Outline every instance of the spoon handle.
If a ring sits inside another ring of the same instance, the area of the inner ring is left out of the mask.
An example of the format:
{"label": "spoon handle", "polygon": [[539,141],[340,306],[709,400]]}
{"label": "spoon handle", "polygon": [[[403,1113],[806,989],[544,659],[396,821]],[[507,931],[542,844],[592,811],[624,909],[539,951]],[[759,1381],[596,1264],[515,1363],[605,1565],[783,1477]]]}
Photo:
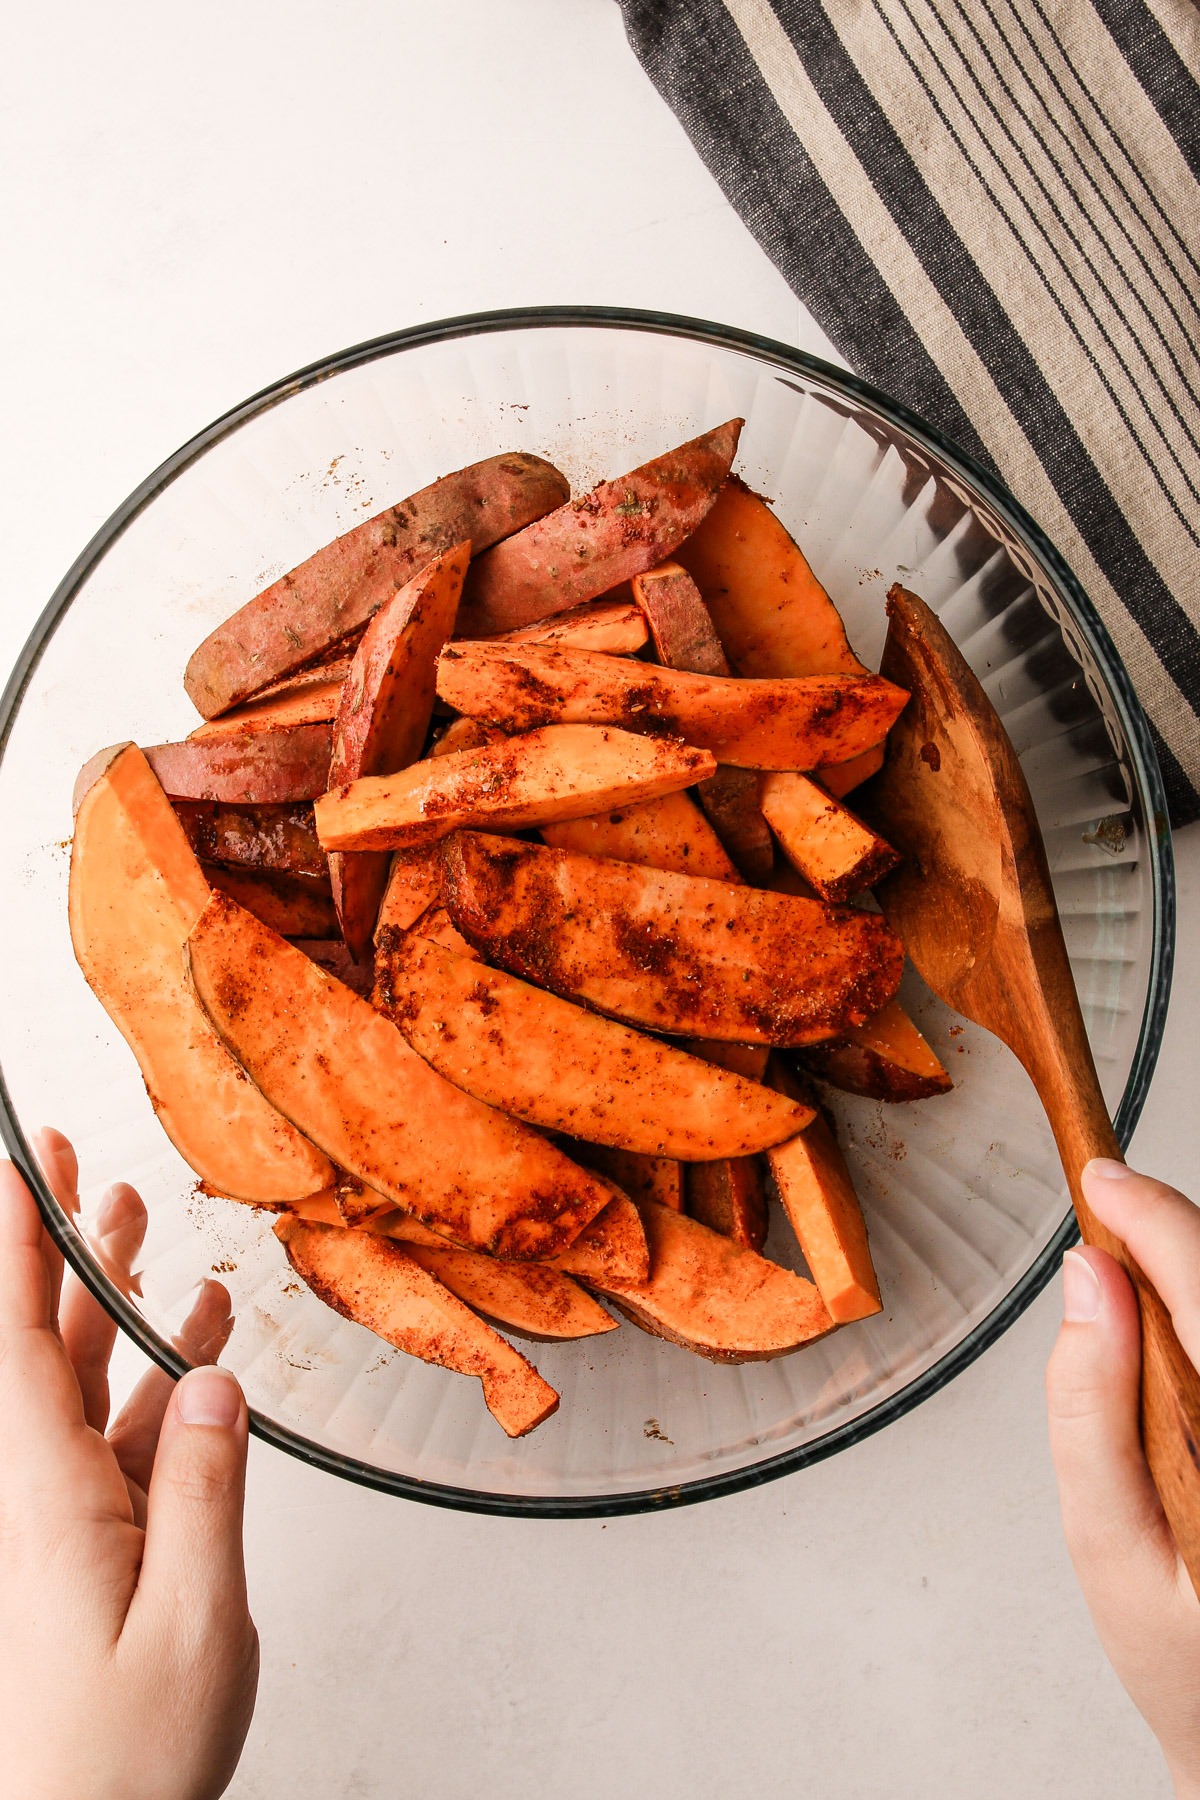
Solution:
{"label": "spoon handle", "polygon": [[1200,1596],[1200,1376],[1180,1344],[1165,1303],[1125,1247],[1094,1215],[1082,1194],[1081,1170],[1093,1156],[1124,1160],[1093,1073],[1076,1065],[1070,1071],[1071,1081],[1048,1081],[1041,1095],[1056,1137],[1084,1242],[1112,1255],[1128,1273],[1138,1297],[1142,1334],[1141,1428],[1148,1464],[1181,1557]]}

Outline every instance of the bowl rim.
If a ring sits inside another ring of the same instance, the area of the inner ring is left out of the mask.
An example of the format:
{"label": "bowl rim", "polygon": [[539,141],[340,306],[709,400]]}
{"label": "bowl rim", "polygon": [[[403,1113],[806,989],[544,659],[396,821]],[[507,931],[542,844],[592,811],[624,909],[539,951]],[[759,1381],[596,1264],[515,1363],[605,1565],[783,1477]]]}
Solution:
{"label": "bowl rim", "polygon": [[[878,413],[976,489],[1052,577],[1101,673],[1121,724],[1146,824],[1153,899],[1149,982],[1139,1038],[1113,1128],[1123,1148],[1128,1145],[1143,1107],[1157,1059],[1169,999],[1176,928],[1174,867],[1165,793],[1150,728],[1127,671],[1096,608],[1046,535],[993,473],[899,402],[854,374],[779,341],[719,323],[656,311],[584,305],[553,305],[490,310],[433,321],[386,333],[319,359],[258,391],[211,422],[171,454],[121,503],[74,560],[35,623],[0,696],[0,761],[30,678],[76,594],[113,544],[162,491],[211,446],[254,418],[323,380],[398,352],[481,334],[552,327],[618,329],[673,336],[756,357],[794,375],[817,379],[827,388]],[[1036,1259],[990,1313],[933,1365],[864,1413],[812,1441],[726,1473],[611,1495],[516,1495],[453,1486],[395,1473],[322,1446],[253,1409],[249,1425],[256,1436],[316,1467],[371,1488],[457,1510],[521,1517],[606,1517],[661,1510],[737,1493],[813,1465],[879,1431],[937,1393],[996,1342],[1045,1287],[1079,1232],[1070,1210]],[[78,1277],[153,1362],[177,1378],[191,1366],[95,1268],[72,1221],[51,1193],[21,1128],[0,1066],[0,1134],[12,1159],[34,1194],[48,1231]]]}

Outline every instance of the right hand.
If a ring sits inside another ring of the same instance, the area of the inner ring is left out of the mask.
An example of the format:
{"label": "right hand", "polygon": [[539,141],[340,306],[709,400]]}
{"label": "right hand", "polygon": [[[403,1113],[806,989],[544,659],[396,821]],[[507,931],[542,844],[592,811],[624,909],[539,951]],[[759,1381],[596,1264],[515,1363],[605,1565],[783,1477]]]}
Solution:
{"label": "right hand", "polygon": [[[1050,1434],[1067,1545],[1102,1645],[1125,1688],[1160,1743],[1180,1800],[1200,1800],[1200,1602],[1176,1548],[1143,1454],[1139,1430],[1141,1347],[1138,1306],[1131,1283],[1117,1262],[1091,1247],[1068,1252],[1064,1262],[1064,1322],[1047,1371]],[[1091,1162],[1083,1173],[1084,1194],[1096,1215],[1127,1247],[1163,1299],[1185,1353],[1200,1368],[1200,1210],[1174,1189],[1116,1163]]]}

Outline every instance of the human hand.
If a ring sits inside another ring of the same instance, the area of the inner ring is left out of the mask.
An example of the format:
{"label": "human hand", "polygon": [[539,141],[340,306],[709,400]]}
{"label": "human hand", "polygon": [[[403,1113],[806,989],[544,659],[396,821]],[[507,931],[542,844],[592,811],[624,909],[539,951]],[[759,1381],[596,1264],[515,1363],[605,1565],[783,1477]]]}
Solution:
{"label": "human hand", "polygon": [[[0,1165],[0,1482],[0,1793],[21,1800],[216,1800],[232,1777],[252,1715],[258,1672],[258,1639],[247,1606],[241,1532],[248,1428],[244,1399],[234,1378],[223,1370],[197,1368],[177,1384],[157,1368],[146,1375],[109,1431],[108,1365],[117,1326],[64,1265],[23,1182],[9,1162]],[[144,1206],[132,1187],[118,1186],[105,1198],[96,1226],[99,1250],[115,1280],[126,1287],[147,1226]],[[219,1356],[232,1326],[227,1291],[206,1281],[176,1344],[193,1363]],[[78,1210],[76,1158],[65,1137],[45,1131],[37,1147],[47,1181],[67,1211]]]}
{"label": "human hand", "polygon": [[[1200,1800],[1200,1602],[1178,1553],[1149,1473],[1139,1436],[1140,1328],[1136,1297],[1128,1278],[1114,1259],[1091,1247],[1068,1252],[1063,1262],[1064,1322],[1047,1370],[1050,1435],[1067,1546],[1101,1643],[1123,1685],[1157,1737],[1181,1800]],[[1116,1163],[1096,1161],[1083,1171],[1084,1194],[1099,1220],[1123,1241],[1162,1297],[1185,1353],[1200,1368],[1200,1210],[1175,1190]]]}

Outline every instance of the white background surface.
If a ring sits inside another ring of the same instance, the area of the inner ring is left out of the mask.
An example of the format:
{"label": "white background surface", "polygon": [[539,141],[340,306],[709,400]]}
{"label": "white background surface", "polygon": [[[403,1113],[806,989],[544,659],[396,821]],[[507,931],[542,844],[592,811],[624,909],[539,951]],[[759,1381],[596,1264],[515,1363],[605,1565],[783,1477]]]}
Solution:
{"label": "white background surface", "polygon": [[[247,1530],[251,1593],[265,1652],[258,1714],[233,1792],[240,1800],[421,1795],[424,1800],[599,1800],[652,1793],[664,1800],[819,1795],[828,1800],[1055,1795],[1060,1800],[1165,1796],[1153,1745],[1099,1654],[1060,1542],[1042,1416],[1041,1373],[1057,1324],[1054,1287],[982,1361],[917,1413],[834,1461],[752,1493],[658,1517],[563,1523],[508,1522],[439,1512],[351,1488],[260,1445],[252,1446]],[[612,0],[211,0],[203,7],[49,0],[9,16],[0,140],[0,314],[6,358],[0,474],[4,569],[0,662],[8,666],[65,567],[130,488],[195,429],[260,386],[327,352],[401,325],[490,306],[553,302],[621,303],[709,316],[830,354],[822,337],[738,222],[629,52]],[[1194,1050],[1186,1049],[1199,983],[1200,832],[1179,840],[1181,952],[1162,1062],[1131,1157],[1184,1187],[1193,1181]],[[118,1386],[135,1378],[138,1353],[121,1348]]]}

